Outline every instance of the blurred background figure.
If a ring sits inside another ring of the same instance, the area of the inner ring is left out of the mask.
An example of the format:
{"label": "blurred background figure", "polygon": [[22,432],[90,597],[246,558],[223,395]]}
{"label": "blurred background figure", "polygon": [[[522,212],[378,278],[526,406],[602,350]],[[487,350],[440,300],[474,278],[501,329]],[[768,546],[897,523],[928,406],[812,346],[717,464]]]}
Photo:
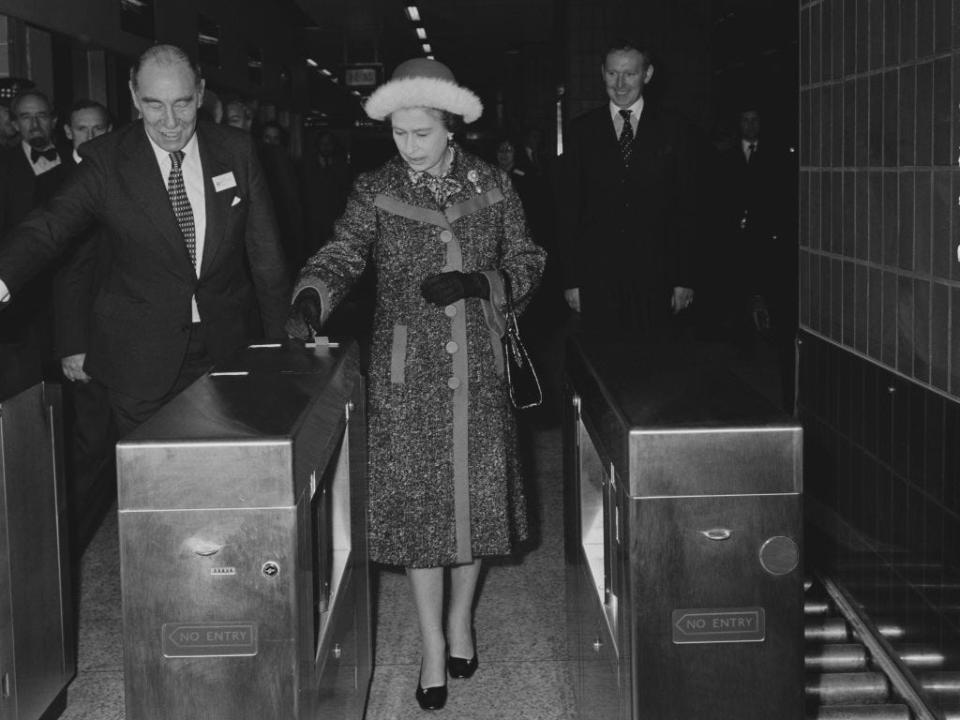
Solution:
{"label": "blurred background figure", "polygon": [[19,142],[19,132],[12,119],[8,104],[0,103],[0,149],[16,146]]}
{"label": "blurred background figure", "polygon": [[792,407],[792,374],[793,338],[796,332],[795,247],[790,204],[794,196],[791,175],[795,170],[792,153],[766,137],[761,139],[761,114],[756,102],[744,101],[736,118],[736,139],[718,153],[716,167],[715,226],[719,231],[718,242],[710,246],[710,267],[714,268],[708,291],[713,298],[710,307],[715,314],[713,322],[721,337],[731,340],[741,353],[748,356],[761,349],[771,350],[779,357],[785,407]]}
{"label": "blurred background figure", "polygon": [[312,151],[304,156],[301,168],[301,187],[303,203],[305,210],[305,259],[327,242],[333,230],[334,223],[343,211],[353,182],[353,174],[342,144],[334,133],[324,129],[314,138]]}
{"label": "blurred background figure", "polygon": [[261,126],[259,138],[262,144],[286,148],[287,144],[287,134],[283,127],[276,121],[267,121]]}
{"label": "blurred background figure", "polygon": [[[264,142],[256,143],[258,156],[263,169],[280,231],[281,241],[291,277],[307,257],[304,247],[304,217],[298,185],[296,167],[284,147],[277,143]],[[251,104],[241,97],[227,101],[223,109],[223,123],[248,133],[252,131],[254,117]],[[267,123],[262,130],[274,125],[282,130],[277,123]]]}

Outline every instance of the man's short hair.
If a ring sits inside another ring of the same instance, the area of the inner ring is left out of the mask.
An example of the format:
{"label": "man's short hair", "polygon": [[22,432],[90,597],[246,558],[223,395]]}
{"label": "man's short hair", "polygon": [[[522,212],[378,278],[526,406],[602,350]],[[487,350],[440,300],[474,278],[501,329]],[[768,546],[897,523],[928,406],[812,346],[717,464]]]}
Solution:
{"label": "man's short hair", "polygon": [[10,113],[15,118],[18,114],[19,106],[22,101],[29,97],[34,97],[43,101],[47,106],[49,110],[52,114],[53,106],[46,94],[41,91],[33,89],[28,89],[20,92],[11,99],[10,106]]}
{"label": "man's short hair", "polygon": [[635,51],[639,53],[643,58],[645,65],[649,66],[653,64],[653,54],[648,45],[639,41],[625,38],[615,38],[608,44],[601,57],[601,65],[605,64],[608,56],[614,52],[624,52]]}
{"label": "man's short hair", "polygon": [[194,74],[196,87],[199,88],[202,78],[202,73],[199,65],[191,59],[189,55],[180,47],[168,44],[158,44],[149,48],[140,55],[134,63],[130,70],[130,82],[135,92],[137,90],[138,74],[144,65],[152,62],[162,65],[168,65],[180,63],[186,64]]}
{"label": "man's short hair", "polygon": [[74,114],[83,110],[94,109],[100,111],[108,124],[112,124],[112,119],[109,111],[104,105],[96,101],[89,99],[80,99],[73,104],[69,111],[68,118],[68,122],[71,121]]}

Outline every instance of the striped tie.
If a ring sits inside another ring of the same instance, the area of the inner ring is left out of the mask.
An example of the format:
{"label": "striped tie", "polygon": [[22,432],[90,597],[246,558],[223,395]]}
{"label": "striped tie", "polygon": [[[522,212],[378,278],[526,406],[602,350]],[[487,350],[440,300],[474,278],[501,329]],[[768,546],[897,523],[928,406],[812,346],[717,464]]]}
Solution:
{"label": "striped tie", "polygon": [[196,242],[194,218],[191,205],[187,196],[183,179],[182,166],[184,155],[183,151],[176,151],[169,154],[171,162],[171,170],[168,180],[168,191],[173,209],[191,259],[192,264],[196,265]]}
{"label": "striped tie", "polygon": [[632,152],[632,143],[634,136],[632,125],[630,120],[631,110],[627,109],[622,109],[618,111],[623,120],[623,126],[619,138],[619,145],[624,163],[629,163],[629,159]]}

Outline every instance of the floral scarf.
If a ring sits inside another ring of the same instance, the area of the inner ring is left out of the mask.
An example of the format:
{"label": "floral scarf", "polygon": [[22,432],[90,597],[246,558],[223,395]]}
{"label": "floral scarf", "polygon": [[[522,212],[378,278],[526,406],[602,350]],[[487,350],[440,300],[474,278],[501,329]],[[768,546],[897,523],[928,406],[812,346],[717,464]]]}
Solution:
{"label": "floral scarf", "polygon": [[460,182],[450,177],[456,161],[456,155],[454,148],[450,145],[451,160],[446,171],[440,176],[435,176],[425,171],[416,171],[407,167],[408,177],[414,187],[424,186],[430,190],[439,206],[444,208],[448,199],[462,190],[462,186]]}

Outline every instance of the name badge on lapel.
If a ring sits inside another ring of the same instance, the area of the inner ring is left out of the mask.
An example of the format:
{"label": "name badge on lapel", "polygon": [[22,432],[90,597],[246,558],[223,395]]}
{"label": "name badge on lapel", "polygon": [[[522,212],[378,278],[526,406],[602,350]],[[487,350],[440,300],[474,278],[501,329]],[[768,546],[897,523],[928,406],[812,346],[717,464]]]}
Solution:
{"label": "name badge on lapel", "polygon": [[227,189],[236,187],[236,181],[232,171],[213,177],[212,180],[215,191],[220,192]]}

